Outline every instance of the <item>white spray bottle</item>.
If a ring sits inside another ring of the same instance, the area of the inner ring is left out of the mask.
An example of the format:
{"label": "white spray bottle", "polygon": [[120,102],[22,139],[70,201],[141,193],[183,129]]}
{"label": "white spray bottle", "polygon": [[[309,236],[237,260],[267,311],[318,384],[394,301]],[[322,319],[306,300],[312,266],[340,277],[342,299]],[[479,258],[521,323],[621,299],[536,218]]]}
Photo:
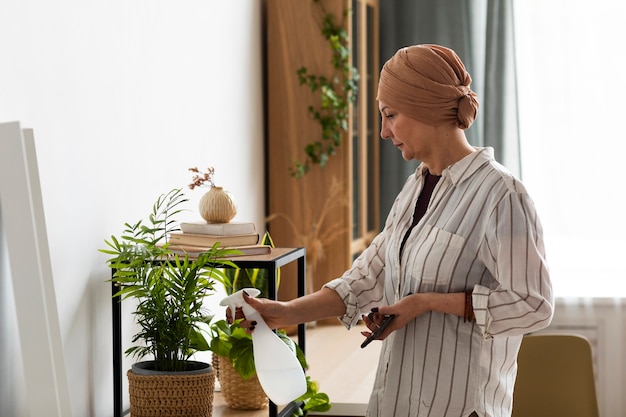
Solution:
{"label": "white spray bottle", "polygon": [[278,405],[284,405],[303,395],[307,389],[306,376],[294,352],[269,328],[260,314],[244,300],[243,292],[245,291],[249,297],[257,297],[261,292],[255,288],[245,288],[225,298],[219,304],[223,306],[229,306],[233,315],[236,308],[241,307],[244,315],[248,321],[256,321],[255,329],[252,333],[253,351],[256,372],[260,383],[265,393],[272,402]]}

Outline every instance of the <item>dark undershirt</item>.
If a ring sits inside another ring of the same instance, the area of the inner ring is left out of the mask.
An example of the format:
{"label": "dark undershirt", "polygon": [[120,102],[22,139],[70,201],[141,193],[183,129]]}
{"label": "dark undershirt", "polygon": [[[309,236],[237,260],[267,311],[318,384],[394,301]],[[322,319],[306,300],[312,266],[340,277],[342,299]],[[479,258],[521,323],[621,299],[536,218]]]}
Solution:
{"label": "dark undershirt", "polygon": [[426,211],[434,189],[441,176],[432,175],[427,170],[425,177],[425,182],[422,190],[417,200],[413,216],[413,220],[402,241],[400,249],[400,258],[408,237],[413,229],[424,215]]}

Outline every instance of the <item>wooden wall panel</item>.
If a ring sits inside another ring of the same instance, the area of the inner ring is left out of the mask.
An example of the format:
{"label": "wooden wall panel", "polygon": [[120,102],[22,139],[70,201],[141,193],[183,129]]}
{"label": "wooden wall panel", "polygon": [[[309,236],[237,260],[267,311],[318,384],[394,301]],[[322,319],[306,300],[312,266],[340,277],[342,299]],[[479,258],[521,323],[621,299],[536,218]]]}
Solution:
{"label": "wooden wall panel", "polygon": [[[322,170],[317,165],[301,179],[294,179],[289,172],[294,160],[304,161],[304,148],[307,143],[321,137],[321,130],[318,123],[312,119],[306,108],[311,104],[317,104],[316,99],[308,87],[299,85],[297,70],[304,65],[311,73],[332,76],[331,51],[321,32],[322,15],[318,5],[309,0],[266,0],[267,54],[268,203],[268,215],[282,213],[290,218],[298,229],[296,234],[285,219],[276,219],[270,223],[269,230],[277,246],[305,246],[298,236],[304,229],[313,226],[307,219],[311,216],[315,219],[329,195],[328,186],[334,178],[343,183],[345,199],[350,195],[350,143],[346,134],[337,153]],[[316,265],[313,276],[307,276],[311,290],[318,290],[326,281],[341,275],[350,264],[350,243],[351,211],[349,206],[336,207],[326,219],[331,223],[341,222],[346,231],[325,248],[326,258]],[[280,299],[289,299],[295,297],[295,280],[289,279],[296,274],[287,268],[282,275]],[[346,1],[323,0],[324,8],[340,18],[348,6]]]}

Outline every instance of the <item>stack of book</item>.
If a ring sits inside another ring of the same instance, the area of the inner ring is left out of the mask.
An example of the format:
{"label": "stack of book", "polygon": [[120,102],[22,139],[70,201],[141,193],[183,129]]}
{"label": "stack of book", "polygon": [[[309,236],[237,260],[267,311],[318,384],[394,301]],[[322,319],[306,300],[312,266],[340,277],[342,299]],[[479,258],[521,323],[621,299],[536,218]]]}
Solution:
{"label": "stack of book", "polygon": [[180,223],[181,232],[172,232],[169,236],[170,248],[173,250],[187,253],[191,255],[197,254],[210,249],[214,244],[218,243],[220,247],[239,250],[244,255],[248,255],[267,254],[271,252],[271,247],[266,245],[259,244],[260,236],[256,229],[255,224],[250,222],[209,223],[204,222],[184,222]]}

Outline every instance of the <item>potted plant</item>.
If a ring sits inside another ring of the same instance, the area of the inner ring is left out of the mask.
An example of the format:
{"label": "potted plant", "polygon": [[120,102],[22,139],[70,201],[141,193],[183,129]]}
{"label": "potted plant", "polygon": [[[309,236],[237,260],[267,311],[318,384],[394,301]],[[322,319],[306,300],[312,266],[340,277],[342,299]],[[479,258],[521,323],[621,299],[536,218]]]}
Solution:
{"label": "potted plant", "polygon": [[[247,409],[256,409],[264,407],[267,403],[267,399],[264,394],[257,379],[254,361],[252,336],[239,326],[240,320],[236,320],[230,325],[224,320],[219,320],[211,325],[211,337],[210,350],[220,358],[220,380],[222,387],[222,394],[229,405],[234,408]],[[293,401],[302,405],[296,408],[292,416],[307,416],[309,411],[324,412],[330,410],[331,404],[328,395],[320,391],[317,382],[311,380],[310,376],[306,376],[307,392]],[[304,370],[308,368],[304,353],[296,343],[288,336],[284,330],[279,330],[277,334],[295,353]]]}
{"label": "potted plant", "polygon": [[[237,252],[215,246],[194,258],[175,253],[169,248],[168,235],[179,228],[173,217],[183,211],[182,205],[188,201],[180,189],[174,189],[156,199],[147,221],[141,220],[135,223],[126,223],[122,235],[105,240],[107,247],[99,251],[112,256],[106,263],[114,272],[111,280],[121,288],[116,295],[123,299],[134,298],[138,302],[133,314],[140,330],[132,337],[132,343],[138,343],[127,349],[125,353],[141,359],[148,356],[152,359],[134,364],[128,372],[131,413],[133,417],[171,415],[200,416],[211,416],[215,374],[210,364],[191,360],[196,351],[206,350],[210,347],[204,335],[212,317],[202,305],[204,298],[214,293],[214,283],[224,281],[223,267],[237,268],[234,264],[223,259]],[[186,394],[192,394],[196,398],[187,398]]]}
{"label": "potted plant", "polygon": [[[254,371],[254,367],[252,363],[252,372],[246,371],[239,373],[235,370],[228,355],[224,355],[225,350],[223,346],[212,340],[211,345],[217,348],[217,352],[212,349],[212,365],[216,372],[216,376],[220,382],[221,391],[226,402],[231,408],[248,410],[261,409],[268,405],[268,400]],[[260,290],[260,297],[268,297],[269,293],[268,270],[260,268],[242,268],[238,269],[226,268],[224,272],[224,279],[221,283],[227,295],[231,295],[241,289],[252,287]],[[270,235],[267,231],[260,242],[264,245],[275,247]],[[212,338],[221,337],[215,326],[222,326],[226,323],[222,320],[212,326]],[[280,281],[280,270],[277,270],[277,287]],[[252,349],[251,342],[248,347]],[[224,368],[224,373],[219,371]],[[248,359],[252,359],[251,355]]]}
{"label": "potted plant", "polygon": [[[235,321],[231,326],[224,320],[218,320],[211,325],[211,336],[210,349],[213,354],[213,366],[220,381],[222,395],[229,406],[236,409],[261,409],[268,405],[268,400],[257,378],[254,362],[252,336],[239,326],[241,320]],[[233,269],[225,269],[225,278],[221,283],[228,296],[242,289],[251,287],[260,290],[260,297],[268,298],[268,271],[261,268],[247,268]],[[295,401],[302,402],[302,406],[296,409],[294,416],[307,415],[309,411],[327,411],[331,408],[328,395],[318,391],[318,385],[307,376],[307,392]],[[309,368],[304,354],[300,348],[287,334],[284,330],[278,330],[278,335],[296,354],[300,363],[304,369]],[[274,247],[274,243],[269,233],[265,232],[261,243]],[[278,281],[280,274],[280,269],[278,273]]]}

